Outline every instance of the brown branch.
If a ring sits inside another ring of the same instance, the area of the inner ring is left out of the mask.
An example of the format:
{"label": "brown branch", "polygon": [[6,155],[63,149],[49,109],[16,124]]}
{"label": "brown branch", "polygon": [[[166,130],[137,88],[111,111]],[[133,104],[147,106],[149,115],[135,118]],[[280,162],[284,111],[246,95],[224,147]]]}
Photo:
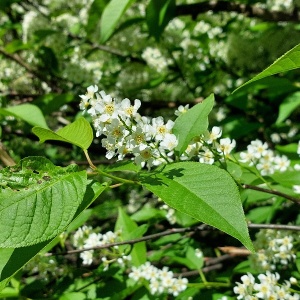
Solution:
{"label": "brown branch", "polygon": [[[96,250],[104,249],[122,245],[131,245],[142,242],[150,240],[160,238],[158,237],[166,236],[178,233],[196,232],[199,231],[216,230],[216,228],[210,226],[205,224],[194,227],[180,228],[174,228],[161,232],[154,234],[148,235],[143,237],[125,241],[117,242],[99,246],[81,249],[71,250],[66,252],[56,253],[52,253],[50,252],[46,254],[47,256],[60,255],[66,255],[80,253],[85,251]],[[267,224],[248,224],[248,229],[266,229],[283,230],[287,230],[300,231],[300,226],[289,225]]]}
{"label": "brown branch", "polygon": [[2,48],[0,48],[0,53],[7,58],[14,61],[18,64],[22,66],[27,72],[33,75],[43,81],[47,81],[47,80],[44,75],[39,73],[35,70],[30,67],[30,65],[29,65],[21,59],[18,55],[9,53],[7,52]]}
{"label": "brown branch", "polygon": [[251,185],[247,184],[245,184],[242,186],[246,189],[250,189],[266,193],[271,194],[282,197],[291,201],[299,205],[300,205],[300,199],[289,195],[275,190],[266,189],[261,187]]}
{"label": "brown branch", "polygon": [[213,0],[199,3],[192,4],[178,5],[176,8],[176,16],[187,15],[191,15],[194,20],[199,14],[211,11],[215,13],[220,12],[236,12],[244,15],[248,17],[256,18],[260,19],[264,21],[275,22],[299,22],[300,19],[298,10],[295,8],[293,12],[291,13],[275,11],[270,11],[266,9],[260,8],[254,5],[254,6],[239,3],[230,1],[217,1]]}

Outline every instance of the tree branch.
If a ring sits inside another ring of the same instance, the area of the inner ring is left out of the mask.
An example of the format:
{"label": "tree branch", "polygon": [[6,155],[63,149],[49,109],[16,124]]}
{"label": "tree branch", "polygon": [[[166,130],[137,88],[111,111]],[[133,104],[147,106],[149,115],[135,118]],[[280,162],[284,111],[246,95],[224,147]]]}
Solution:
{"label": "tree branch", "polygon": [[[99,246],[81,249],[71,250],[66,252],[56,253],[52,253],[50,252],[46,254],[46,256],[61,255],[66,255],[84,252],[84,251],[97,250],[109,248],[116,246],[125,245],[132,245],[137,243],[146,241],[158,238],[164,236],[170,235],[178,233],[182,233],[202,231],[207,231],[218,230],[211,226],[204,224],[195,227],[179,228],[174,228],[161,232],[130,240],[112,243]],[[285,230],[300,231],[300,226],[288,225],[266,224],[248,224],[248,229],[266,229],[281,230]]]}
{"label": "tree branch", "polygon": [[242,186],[246,189],[250,189],[266,193],[271,194],[282,197],[291,201],[299,205],[300,205],[300,199],[289,195],[275,190],[266,189],[258,186],[248,185],[249,184],[245,184]]}
{"label": "tree branch", "polygon": [[293,12],[291,13],[275,11],[270,11],[266,9],[260,8],[254,5],[254,6],[228,1],[222,1],[224,0],[217,1],[213,0],[204,2],[192,4],[178,5],[176,8],[176,16],[187,15],[191,15],[194,20],[199,14],[211,11],[215,13],[220,12],[236,12],[244,15],[248,17],[256,18],[260,19],[264,21],[275,22],[299,22],[300,19],[298,9],[295,8]]}

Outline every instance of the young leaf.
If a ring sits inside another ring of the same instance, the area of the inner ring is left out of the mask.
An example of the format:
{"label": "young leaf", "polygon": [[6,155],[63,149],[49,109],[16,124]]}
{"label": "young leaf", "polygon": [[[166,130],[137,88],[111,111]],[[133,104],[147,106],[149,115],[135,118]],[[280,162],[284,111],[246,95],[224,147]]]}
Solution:
{"label": "young leaf", "polygon": [[189,215],[198,220],[215,227],[240,240],[249,250],[253,251],[253,246],[249,236],[244,214],[238,189],[231,176],[224,170],[212,165],[202,164],[194,162],[181,162],[168,165],[161,171],[146,174],[141,174],[141,183],[149,190],[159,197],[171,207]]}
{"label": "young leaf", "polygon": [[93,138],[93,131],[89,123],[82,116],[74,122],[60,129],[56,133],[51,130],[39,127],[35,127],[32,129],[33,133],[39,137],[41,143],[42,143],[48,140],[52,140],[61,141],[73,144],[83,149],[84,150],[88,149],[92,142]]}
{"label": "young leaf", "polygon": [[12,167],[8,167],[0,171],[0,184],[3,188],[0,192],[0,229],[2,233],[0,236],[0,247],[4,248],[9,247],[14,248],[23,247],[43,242],[51,239],[62,232],[69,225],[82,201],[86,189],[87,179],[85,171],[78,172],[76,165],[71,165],[65,168],[55,166],[48,159],[41,157],[29,157],[22,160],[16,165]]}
{"label": "young leaf", "polygon": [[151,0],[146,9],[146,19],[149,30],[150,35],[155,37],[156,40],[159,40],[160,37],[170,20],[174,18],[176,5],[175,0],[169,0],[165,1],[157,0]]}
{"label": "young leaf", "polygon": [[102,14],[100,24],[100,43],[105,43],[112,35],[120,19],[125,12],[134,1],[135,0],[111,0],[105,8]]}
{"label": "young leaf", "polygon": [[177,137],[178,141],[178,145],[175,149],[180,154],[186,149],[189,143],[194,137],[198,136],[206,131],[208,126],[208,116],[213,107],[214,103],[214,97],[212,93],[211,95],[202,102],[194,106],[185,113],[179,116],[176,120],[173,128],[173,132]]}
{"label": "young leaf", "polygon": [[[125,240],[128,239],[137,238],[142,236],[145,232],[146,231],[144,227],[140,226],[140,227],[126,214],[122,208],[119,208],[119,212],[118,217],[115,228],[117,231],[118,229],[122,231],[122,236]],[[132,260],[133,265],[138,266],[146,262],[146,249],[145,242],[135,244],[132,248],[132,250],[130,253]]]}
{"label": "young leaf", "polygon": [[30,104],[23,104],[14,106],[10,107],[2,108],[0,110],[0,114],[5,115],[11,115],[15,117],[19,118],[23,120],[31,125],[35,126],[39,126],[43,128],[48,128],[44,116],[42,112],[36,105]]}
{"label": "young leaf", "polygon": [[249,84],[260,79],[280,73],[289,71],[300,67],[300,43],[279,58],[272,64],[260,73],[253,78],[242,85],[232,92],[234,93]]}

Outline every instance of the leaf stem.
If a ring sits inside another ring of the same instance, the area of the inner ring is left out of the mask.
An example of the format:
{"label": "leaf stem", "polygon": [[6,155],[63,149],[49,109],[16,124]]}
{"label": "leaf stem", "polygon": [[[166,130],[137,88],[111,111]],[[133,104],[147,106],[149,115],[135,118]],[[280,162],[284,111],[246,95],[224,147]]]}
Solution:
{"label": "leaf stem", "polygon": [[[90,158],[87,150],[84,150],[84,153],[86,157],[89,164],[89,165],[93,171],[97,172],[97,173],[107,177],[115,180],[121,183],[138,184],[138,182],[131,180],[130,180],[115,176],[101,170],[94,165]],[[114,185],[113,187],[115,187]]]}

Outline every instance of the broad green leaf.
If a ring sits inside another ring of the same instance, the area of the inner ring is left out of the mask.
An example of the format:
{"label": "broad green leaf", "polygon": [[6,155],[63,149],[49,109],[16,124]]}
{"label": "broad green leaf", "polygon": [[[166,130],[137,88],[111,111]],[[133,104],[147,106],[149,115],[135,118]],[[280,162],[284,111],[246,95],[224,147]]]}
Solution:
{"label": "broad green leaf", "polygon": [[0,193],[0,229],[2,233],[0,236],[0,247],[6,248],[7,247],[18,248],[40,243],[53,238],[64,230],[72,220],[83,199],[87,184],[86,171],[78,172],[75,165],[71,165],[65,168],[55,166],[48,159],[41,157],[29,157],[22,160],[16,165],[12,167],[8,167],[0,171],[0,184],[3,188]]}
{"label": "broad green leaf", "polygon": [[185,113],[179,116],[175,121],[173,129],[173,133],[177,136],[178,144],[175,150],[179,152],[179,154],[183,153],[186,149],[189,143],[194,137],[198,136],[206,131],[208,127],[208,116],[213,107],[214,103],[214,97],[212,93],[211,95],[202,102],[194,106]]}
{"label": "broad green leaf", "polygon": [[271,175],[271,178],[276,182],[283,186],[291,187],[294,185],[299,185],[300,181],[300,172],[295,170],[287,170],[289,171],[281,172],[277,172]]}
{"label": "broad green leaf", "polygon": [[253,251],[253,246],[250,239],[246,222],[238,189],[231,176],[224,170],[212,165],[202,164],[194,162],[181,162],[168,165],[162,170],[158,172],[148,173],[141,174],[140,181],[145,187],[159,197],[171,207],[189,215],[198,220],[207,224],[215,227],[240,240],[249,250]]}
{"label": "broad green leaf", "polygon": [[39,126],[43,128],[48,128],[44,116],[42,112],[36,105],[30,104],[22,104],[20,105],[3,108],[0,109],[0,114],[5,115],[10,115],[21,119],[33,126]]}
{"label": "broad green leaf", "polygon": [[125,12],[134,1],[135,0],[111,0],[105,8],[102,14],[100,24],[100,43],[105,43],[112,35],[120,19]]}
{"label": "broad green leaf", "polygon": [[[145,232],[146,228],[142,227],[138,227],[138,225],[126,214],[122,208],[119,208],[119,212],[118,217],[115,228],[117,230],[121,230],[123,239],[126,240],[141,237]],[[133,265],[138,266],[146,262],[146,247],[145,242],[140,242],[142,243],[137,243],[133,246],[131,251],[130,254],[132,258],[132,261]]]}
{"label": "broad green leaf", "polygon": [[285,119],[289,117],[292,112],[298,107],[300,106],[300,92],[297,92],[289,96],[280,104],[279,108],[279,112],[278,117],[276,121],[276,124],[278,124],[282,123]]}
{"label": "broad green leaf", "polygon": [[[16,272],[41,251],[45,252],[50,250],[52,248],[49,248],[55,240],[54,238],[53,240],[40,243],[30,246],[13,249],[14,248],[0,248],[0,291],[4,287],[6,283]],[[83,201],[81,203],[75,214],[74,219],[67,228],[67,232],[76,229],[78,224],[79,218],[86,212],[85,208],[99,196],[107,187],[102,185],[98,182],[93,182],[88,183],[86,190]]]}
{"label": "broad green leaf", "polygon": [[51,130],[39,127],[35,127],[32,129],[33,133],[39,137],[40,143],[42,143],[48,140],[52,140],[61,141],[73,144],[83,149],[84,150],[88,149],[92,142],[93,138],[93,131],[89,123],[82,116],[74,122],[60,129],[56,133]]}
{"label": "broad green leaf", "polygon": [[158,0],[151,0],[146,9],[146,19],[150,35],[155,37],[156,40],[160,40],[159,39],[165,28],[171,19],[173,19],[175,15],[176,4],[175,0],[168,0],[164,1]]}
{"label": "broad green leaf", "polygon": [[103,12],[105,7],[109,2],[109,0],[94,0],[91,5],[88,14],[88,19],[87,24],[85,28],[87,34],[90,35],[93,33],[94,33],[99,29],[98,26],[101,16],[102,12]]}
{"label": "broad green leaf", "polygon": [[249,84],[260,79],[280,73],[289,71],[300,67],[300,43],[279,58],[272,64],[260,73],[253,78],[242,85],[236,89],[233,93],[244,87]]}

